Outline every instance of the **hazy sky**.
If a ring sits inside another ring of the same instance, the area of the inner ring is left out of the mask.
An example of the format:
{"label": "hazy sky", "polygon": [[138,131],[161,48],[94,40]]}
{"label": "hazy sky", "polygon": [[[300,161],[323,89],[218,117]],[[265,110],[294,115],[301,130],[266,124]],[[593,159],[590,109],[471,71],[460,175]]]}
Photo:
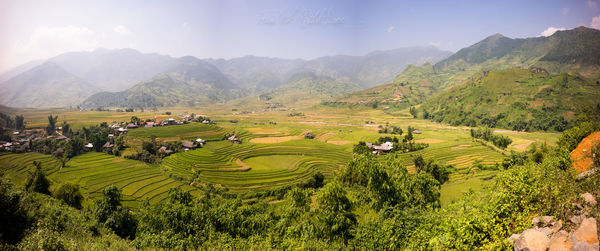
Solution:
{"label": "hazy sky", "polygon": [[99,47],[110,48],[132,48],[145,52],[154,52],[176,56],[192,55],[201,58],[229,58],[250,55],[309,59],[321,56],[339,54],[362,55],[371,51],[418,45],[434,45],[446,50],[456,51],[495,33],[500,33],[509,37],[532,37],[551,34],[554,30],[584,26],[600,29],[600,0],[488,1],[483,0],[465,1],[289,1],[282,0],[264,1],[150,1],[146,0],[126,1],[64,1],[0,0],[0,72],[31,60],[46,58],[68,51],[92,50]]}

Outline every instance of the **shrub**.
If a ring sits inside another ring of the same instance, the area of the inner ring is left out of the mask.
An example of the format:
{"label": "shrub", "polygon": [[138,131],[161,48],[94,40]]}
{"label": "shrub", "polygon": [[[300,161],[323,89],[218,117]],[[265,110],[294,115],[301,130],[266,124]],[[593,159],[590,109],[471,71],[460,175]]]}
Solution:
{"label": "shrub", "polygon": [[39,161],[34,161],[33,164],[35,166],[35,170],[31,173],[30,174],[25,184],[26,191],[35,192],[46,194],[50,194],[49,188],[50,184],[49,180],[46,177],[42,169],[41,164]]}
{"label": "shrub", "polygon": [[83,199],[83,195],[81,194],[79,189],[79,185],[70,183],[66,183],[62,185],[56,191],[54,196],[58,199],[62,200],[64,202],[68,205],[78,209],[81,209],[81,203]]}

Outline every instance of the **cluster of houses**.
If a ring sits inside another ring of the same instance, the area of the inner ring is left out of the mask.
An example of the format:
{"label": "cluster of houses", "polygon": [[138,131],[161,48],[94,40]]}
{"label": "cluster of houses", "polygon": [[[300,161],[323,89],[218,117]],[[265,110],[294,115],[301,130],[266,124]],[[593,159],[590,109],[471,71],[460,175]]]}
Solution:
{"label": "cluster of houses", "polygon": [[30,147],[32,143],[41,140],[53,138],[59,141],[68,141],[68,137],[62,135],[54,136],[46,136],[42,133],[38,131],[32,130],[20,132],[13,132],[10,140],[6,141],[0,140],[0,150],[7,151],[11,151],[15,150],[21,152],[27,152],[31,150]]}
{"label": "cluster of houses", "polygon": [[373,149],[373,154],[377,154],[388,153],[393,149],[393,142],[388,142],[390,141],[386,142],[385,142],[380,145],[376,145],[371,143],[366,143],[366,146],[372,149]]}

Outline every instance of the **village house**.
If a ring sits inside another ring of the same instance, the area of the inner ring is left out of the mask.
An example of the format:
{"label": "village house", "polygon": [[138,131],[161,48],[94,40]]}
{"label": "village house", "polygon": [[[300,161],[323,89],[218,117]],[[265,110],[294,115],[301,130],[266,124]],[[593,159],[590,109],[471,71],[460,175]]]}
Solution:
{"label": "village house", "polygon": [[92,150],[94,146],[93,145],[92,143],[86,143],[88,144],[84,145],[85,150],[90,151]]}
{"label": "village house", "polygon": [[393,143],[391,142],[386,142],[380,145],[376,145],[371,143],[366,143],[366,146],[373,149],[373,153],[376,154],[386,153],[390,152],[393,148]]}
{"label": "village house", "polygon": [[191,149],[195,149],[197,146],[194,142],[190,141],[184,141],[183,143],[182,141],[182,146],[184,147],[186,151]]}
{"label": "village house", "polygon": [[60,141],[68,141],[68,137],[64,136],[65,135],[61,135],[55,138],[57,139],[55,140]]}
{"label": "village house", "polygon": [[315,135],[310,132],[309,132],[305,134],[304,137],[306,139],[314,139],[315,137]]}
{"label": "village house", "polygon": [[241,143],[241,140],[235,135],[233,135],[229,137],[228,140],[229,141],[233,143]]}
{"label": "village house", "polygon": [[423,133],[419,130],[416,130],[416,129],[411,132],[414,134],[421,134]]}
{"label": "village house", "polygon": [[138,125],[133,123],[129,123],[126,127],[128,128],[126,129],[133,129],[138,128]]}
{"label": "village house", "polygon": [[169,150],[165,147],[167,146],[161,146],[158,150],[158,151],[160,154],[164,154],[168,155],[174,152],[171,150]]}
{"label": "village house", "polygon": [[165,126],[170,125],[174,125],[176,123],[175,119],[171,118],[168,119],[163,121],[162,120],[162,125]]}
{"label": "village house", "polygon": [[113,150],[111,149],[115,146],[112,144],[111,144],[108,140],[103,146],[104,149]]}
{"label": "village house", "polygon": [[201,146],[203,146],[204,145],[206,141],[200,138],[196,139],[196,142]]}
{"label": "village house", "polygon": [[155,123],[153,122],[146,122],[145,125],[145,127],[154,127],[155,125]]}

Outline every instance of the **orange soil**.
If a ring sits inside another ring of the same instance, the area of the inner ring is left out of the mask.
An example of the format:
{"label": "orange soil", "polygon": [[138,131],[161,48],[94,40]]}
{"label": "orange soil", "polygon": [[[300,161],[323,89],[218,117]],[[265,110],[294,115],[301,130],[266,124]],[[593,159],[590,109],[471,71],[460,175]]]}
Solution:
{"label": "orange soil", "polygon": [[599,132],[595,132],[589,135],[582,140],[579,144],[571,153],[571,157],[573,161],[573,166],[578,172],[582,172],[591,168],[593,163],[591,152],[592,147],[600,143],[600,130]]}

